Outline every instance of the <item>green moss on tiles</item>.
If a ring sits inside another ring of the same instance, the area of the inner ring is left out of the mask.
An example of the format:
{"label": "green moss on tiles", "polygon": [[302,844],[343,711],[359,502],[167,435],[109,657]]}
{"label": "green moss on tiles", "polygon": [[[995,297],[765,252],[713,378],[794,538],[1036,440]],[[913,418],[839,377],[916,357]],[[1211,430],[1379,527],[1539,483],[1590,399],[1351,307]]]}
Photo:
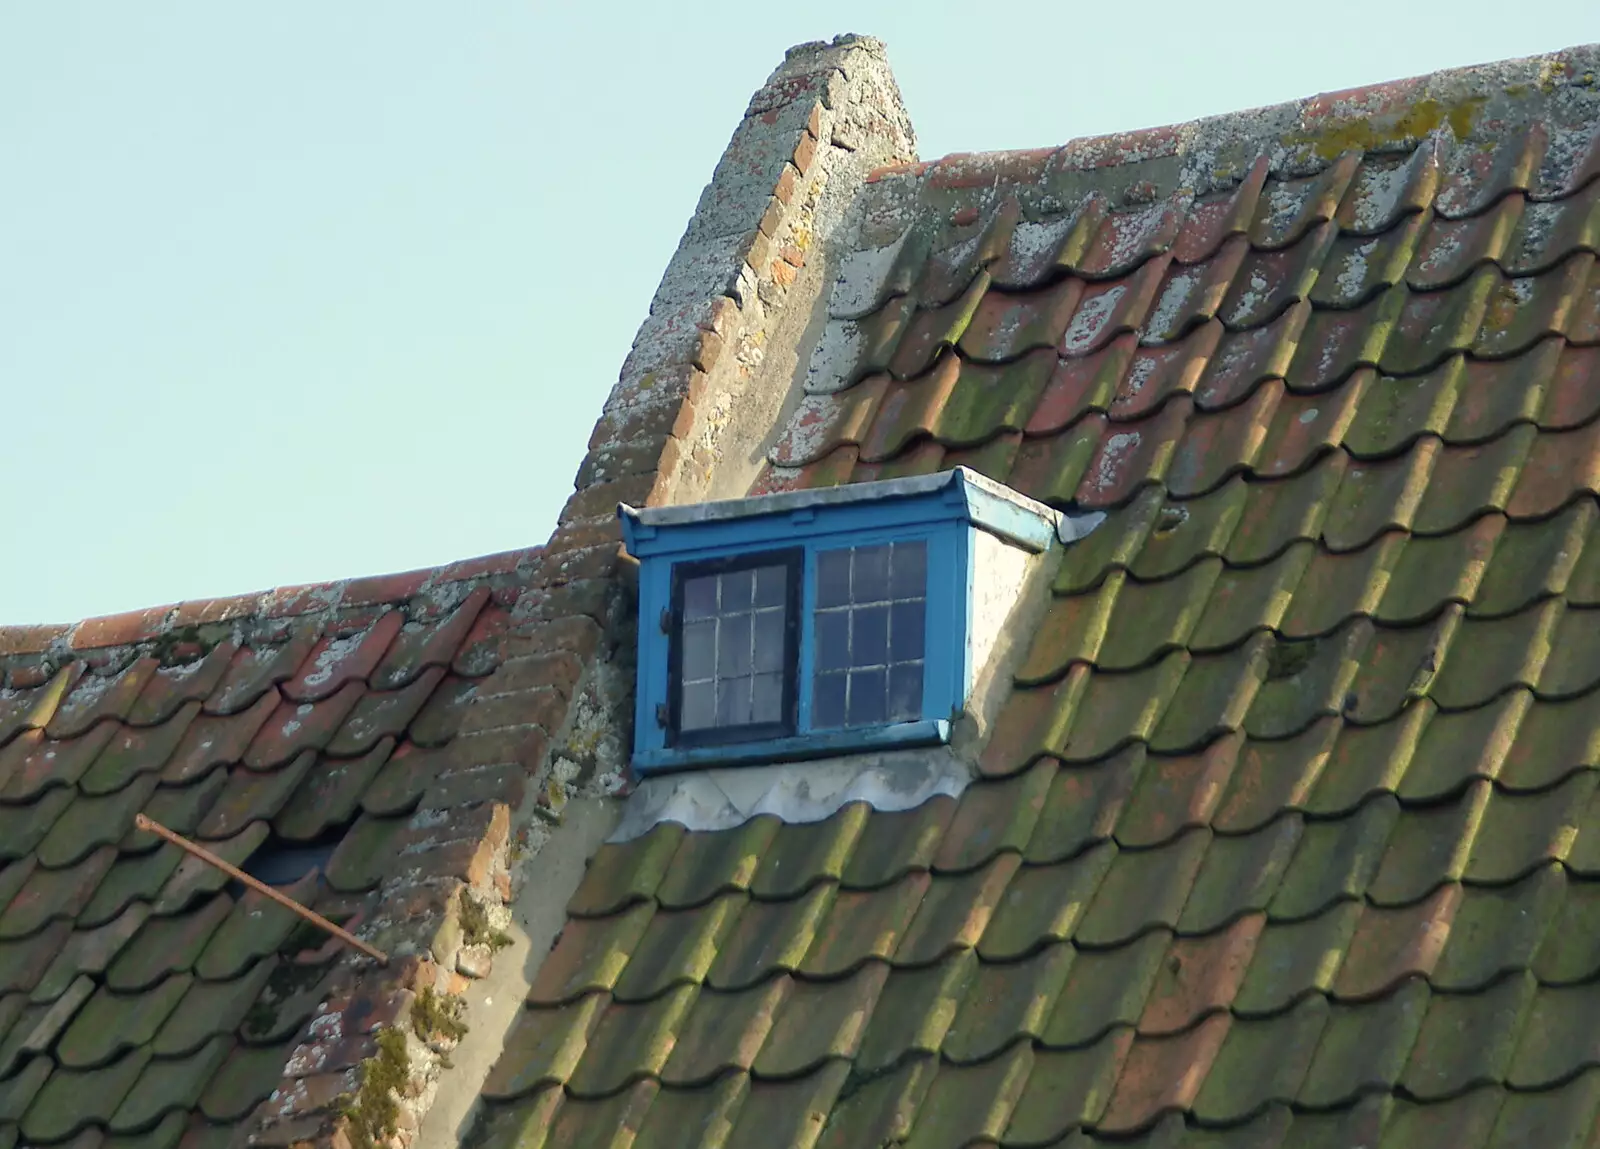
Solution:
{"label": "green moss on tiles", "polygon": [[497,951],[511,944],[512,939],[505,931],[494,927],[489,918],[486,904],[469,891],[463,890],[460,895],[458,915],[464,944],[469,945],[484,944]]}
{"label": "green moss on tiles", "polygon": [[304,965],[290,961],[281,961],[274,969],[257,1000],[251,1005],[242,1022],[241,1030],[245,1037],[262,1038],[274,1032],[278,1026],[281,1008],[285,1002],[315,985],[327,971],[324,966]]}
{"label": "green moss on tiles", "polygon": [[1486,101],[1484,96],[1471,96],[1445,103],[1429,98],[1417,101],[1396,117],[1364,117],[1336,122],[1319,131],[1308,133],[1292,133],[1283,141],[1290,146],[1305,145],[1320,159],[1330,162],[1349,151],[1368,151],[1421,139],[1448,123],[1458,139],[1465,138],[1471,131]]}
{"label": "green moss on tiles", "polygon": [[1171,504],[1162,507],[1155,524],[1154,531],[1157,535],[1164,535],[1169,534],[1187,521],[1189,515],[1187,509]]}
{"label": "green moss on tiles", "polygon": [[426,1041],[440,1039],[447,1041],[458,1041],[470,1030],[462,1018],[464,1003],[460,997],[439,993],[432,987],[424,987],[412,1003],[411,1016],[412,1025],[419,1037]]}
{"label": "green moss on tiles", "polygon": [[1280,638],[1274,644],[1268,656],[1266,677],[1268,681],[1284,680],[1296,676],[1310,664],[1316,649],[1316,640],[1287,641]]}
{"label": "green moss on tiles", "polygon": [[229,633],[228,627],[217,624],[204,625],[192,625],[163,632],[153,640],[151,654],[164,666],[192,663],[210,653]]}
{"label": "green moss on tiles", "polygon": [[380,1031],[377,1036],[378,1052],[360,1065],[361,1084],[355,1094],[346,1096],[339,1110],[349,1123],[349,1136],[354,1149],[375,1149],[396,1133],[399,1115],[399,1097],[408,1082],[410,1065],[404,1032],[392,1027]]}

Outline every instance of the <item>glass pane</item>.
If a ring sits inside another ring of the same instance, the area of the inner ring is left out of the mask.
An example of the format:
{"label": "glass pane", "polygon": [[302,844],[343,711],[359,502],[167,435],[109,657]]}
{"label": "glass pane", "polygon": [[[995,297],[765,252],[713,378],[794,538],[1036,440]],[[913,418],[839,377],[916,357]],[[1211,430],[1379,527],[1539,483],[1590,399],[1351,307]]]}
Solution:
{"label": "glass pane", "polygon": [[715,617],[717,602],[716,575],[687,579],[684,584],[684,613],[686,619],[706,618]]}
{"label": "glass pane", "polygon": [[920,601],[896,602],[891,608],[890,639],[891,661],[898,662],[922,659],[924,652],[925,615],[924,603]]}
{"label": "glass pane", "polygon": [[851,672],[847,713],[847,725],[856,726],[886,721],[886,688],[885,671],[881,669]]}
{"label": "glass pane", "polygon": [[844,725],[846,708],[847,674],[823,674],[815,676],[812,706],[812,726],[819,728],[836,728]]}
{"label": "glass pane", "polygon": [[846,605],[850,600],[850,550],[836,550],[818,553],[816,561],[817,589],[816,606],[823,607]]}
{"label": "glass pane", "polygon": [[889,597],[889,571],[890,545],[857,548],[854,552],[853,577],[851,601],[856,604],[883,601]]}
{"label": "glass pane", "polygon": [[925,596],[926,582],[926,543],[921,541],[906,543],[896,543],[893,548],[890,585],[891,595],[894,599],[920,598]]}
{"label": "glass pane", "polygon": [[922,717],[922,663],[914,663],[894,666],[889,671],[888,721],[916,720]]}
{"label": "glass pane", "polygon": [[783,676],[779,674],[759,674],[752,679],[752,721],[759,723],[772,723],[781,721],[783,717]]}
{"label": "glass pane", "polygon": [[787,585],[788,567],[762,567],[756,571],[755,606],[760,607],[785,605]]}
{"label": "glass pane", "polygon": [[708,681],[699,683],[686,684],[683,688],[679,719],[680,728],[686,730],[704,729],[713,725],[715,719],[714,706],[714,684]]}
{"label": "glass pane", "polygon": [[816,645],[815,657],[817,668],[822,671],[844,669],[850,665],[849,633],[850,611],[835,610],[816,614],[815,619]]}
{"label": "glass pane", "polygon": [[785,645],[785,628],[784,615],[781,610],[772,609],[758,612],[754,617],[754,658],[753,667],[756,672],[781,672],[784,667]]}
{"label": "glass pane", "polygon": [[755,574],[753,570],[746,569],[721,575],[721,595],[719,605],[720,612],[725,615],[731,612],[749,609],[752,604]]}
{"label": "glass pane", "polygon": [[751,680],[747,678],[719,680],[716,685],[716,726],[735,726],[748,724],[750,719]]}
{"label": "glass pane", "polygon": [[852,667],[881,665],[887,662],[888,646],[889,608],[885,606],[872,606],[852,610],[852,629],[850,659]]}
{"label": "glass pane", "polygon": [[722,679],[746,676],[751,673],[752,651],[752,620],[749,614],[721,618],[718,624],[717,659],[717,676]]}
{"label": "glass pane", "polygon": [[710,679],[715,673],[715,641],[717,626],[715,619],[685,623],[683,630],[683,641],[681,665],[681,673],[684,680],[688,681]]}

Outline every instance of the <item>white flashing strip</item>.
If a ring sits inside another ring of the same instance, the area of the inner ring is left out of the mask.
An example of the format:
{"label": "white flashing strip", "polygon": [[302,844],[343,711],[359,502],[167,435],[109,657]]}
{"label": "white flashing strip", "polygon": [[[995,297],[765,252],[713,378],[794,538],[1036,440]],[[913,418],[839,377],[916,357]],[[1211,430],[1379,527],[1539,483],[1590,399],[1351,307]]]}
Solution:
{"label": "white flashing strip", "polygon": [[972,769],[947,746],[854,755],[818,761],[689,771],[644,779],[626,801],[620,822],[608,841],[623,842],[636,838],[663,822],[677,822],[692,832],[731,829],[759,815],[771,814],[788,823],[820,822],[852,802],[863,802],[884,813],[910,809],[937,795],[959,796],[972,779]]}
{"label": "white flashing strip", "polygon": [[959,482],[1014,505],[1046,521],[1055,522],[1061,515],[1058,511],[962,465],[951,470],[924,475],[792,491],[691,504],[638,508],[622,505],[622,513],[649,527],[709,522],[785,513],[806,508],[845,505],[925,494]]}

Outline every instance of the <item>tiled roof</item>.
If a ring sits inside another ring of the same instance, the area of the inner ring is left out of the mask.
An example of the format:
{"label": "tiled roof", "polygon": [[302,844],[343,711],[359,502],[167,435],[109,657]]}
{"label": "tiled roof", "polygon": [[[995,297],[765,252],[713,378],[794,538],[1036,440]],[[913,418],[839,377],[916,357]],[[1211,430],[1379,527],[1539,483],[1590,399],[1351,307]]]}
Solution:
{"label": "tiled roof", "polygon": [[1583,51],[1036,154],[962,157],[883,175],[867,207],[860,252],[846,259],[801,405],[763,489],[888,477],[965,464],[1051,503],[1108,509],[1108,521],[1072,550],[973,786],[903,813],[849,806],[821,824],[785,825],[767,816],[712,834],[668,824],[596,856],[489,1084],[476,1143],[496,1145],[943,1147],[990,1145],[1591,1147],[1600,1144],[1600,270],[1600,52]]}
{"label": "tiled roof", "polygon": [[[423,833],[407,818],[424,789],[480,785],[458,732],[464,709],[500,659],[501,639],[537,552],[517,552],[437,570],[177,606],[57,628],[0,628],[0,1146],[58,1144],[225,1145],[281,1082],[308,1073],[289,1064],[342,953],[336,942],[132,825],[139,810],[242,866],[268,846],[338,842],[322,877],[308,876],[288,892],[370,936],[378,883],[450,846],[450,833]],[[333,1075],[371,1053],[371,1035],[354,1029],[312,1068]]]}

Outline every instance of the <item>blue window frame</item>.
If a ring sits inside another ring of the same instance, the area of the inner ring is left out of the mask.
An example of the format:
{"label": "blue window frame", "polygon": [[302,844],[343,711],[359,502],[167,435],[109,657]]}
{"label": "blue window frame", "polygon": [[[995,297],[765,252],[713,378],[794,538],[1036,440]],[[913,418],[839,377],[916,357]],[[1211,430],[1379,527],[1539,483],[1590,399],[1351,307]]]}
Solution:
{"label": "blue window frame", "polygon": [[634,763],[640,772],[814,757],[877,748],[946,742],[970,686],[971,579],[976,530],[988,530],[1036,552],[1048,546],[1056,528],[1053,513],[959,467],[940,475],[680,507],[620,510],[627,549],[639,560],[640,613]]}

